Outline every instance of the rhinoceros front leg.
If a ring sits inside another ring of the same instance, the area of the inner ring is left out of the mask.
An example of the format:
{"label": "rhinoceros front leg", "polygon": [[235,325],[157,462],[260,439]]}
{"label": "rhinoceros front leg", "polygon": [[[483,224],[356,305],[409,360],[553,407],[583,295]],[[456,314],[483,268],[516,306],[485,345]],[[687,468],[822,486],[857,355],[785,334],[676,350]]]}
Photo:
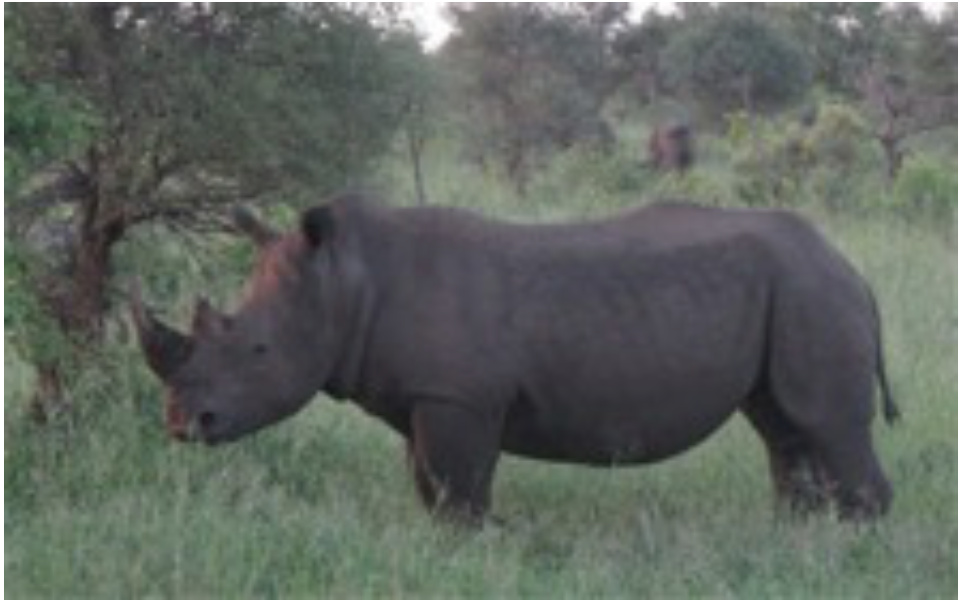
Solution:
{"label": "rhinoceros front leg", "polygon": [[490,505],[492,480],[499,453],[499,434],[501,426],[492,418],[439,401],[418,403],[413,414],[413,429],[410,451],[414,477],[422,501],[438,518],[468,525],[480,525]]}

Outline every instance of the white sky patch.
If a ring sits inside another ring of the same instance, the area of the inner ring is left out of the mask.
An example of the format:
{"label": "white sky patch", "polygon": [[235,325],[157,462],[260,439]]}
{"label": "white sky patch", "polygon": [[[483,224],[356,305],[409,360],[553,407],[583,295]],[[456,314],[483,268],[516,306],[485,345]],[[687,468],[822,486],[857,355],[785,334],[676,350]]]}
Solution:
{"label": "white sky patch", "polygon": [[426,50],[431,51],[437,49],[453,33],[453,28],[449,21],[444,14],[446,3],[434,2],[404,2],[403,11],[423,37],[423,43]]}
{"label": "white sky patch", "polygon": [[[430,52],[440,47],[452,33],[454,29],[445,13],[446,6],[456,2],[402,2],[402,10],[423,37],[425,49]],[[665,13],[674,11],[675,2],[631,2],[631,19],[638,22],[644,13],[653,8]],[[921,2],[923,9],[934,15],[941,15],[948,2]]]}
{"label": "white sky patch", "polygon": [[[458,4],[454,2],[403,2],[402,10],[422,35],[426,51],[432,51],[441,46],[452,33],[454,29],[445,13],[446,5]],[[645,12],[654,7],[664,12],[671,12],[674,2],[631,2],[631,13],[632,19],[638,21]]]}

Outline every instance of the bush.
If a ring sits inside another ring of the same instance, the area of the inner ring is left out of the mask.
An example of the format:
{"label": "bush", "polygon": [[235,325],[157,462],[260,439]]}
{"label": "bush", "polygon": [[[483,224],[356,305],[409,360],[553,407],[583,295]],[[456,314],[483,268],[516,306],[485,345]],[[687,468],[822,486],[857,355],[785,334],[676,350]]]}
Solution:
{"label": "bush", "polygon": [[819,202],[834,210],[855,208],[875,196],[862,194],[861,188],[870,182],[866,175],[878,166],[876,150],[869,139],[866,125],[860,114],[850,105],[830,102],[822,104],[813,116],[799,119],[758,119],[735,113],[729,117],[728,138],[736,148],[733,163],[737,178],[736,192],[741,200],[752,206],[787,206],[812,201]]}
{"label": "bush", "polygon": [[659,176],[649,190],[646,196],[649,201],[674,200],[688,200],[703,204],[716,206],[727,205],[729,200],[725,184],[716,173],[701,168],[684,174],[672,172]]}
{"label": "bush", "polygon": [[849,105],[835,102],[821,104],[812,125],[799,135],[799,141],[803,154],[803,160],[812,168],[829,168],[844,171],[855,169],[874,157],[874,150],[869,139],[867,124],[859,112]]}
{"label": "bush", "polygon": [[559,179],[572,183],[583,183],[606,194],[637,194],[647,188],[652,177],[642,165],[640,155],[620,145],[615,151],[605,152],[587,148],[574,148],[556,159],[554,167]]}
{"label": "bush", "polygon": [[895,182],[892,197],[893,204],[900,212],[919,218],[929,219],[950,229],[955,229],[955,222],[958,218],[958,176],[954,167],[938,157],[915,155],[907,159]]}
{"label": "bush", "polygon": [[75,355],[75,346],[50,313],[47,302],[43,299],[41,282],[49,272],[36,254],[14,240],[6,240],[4,253],[6,270],[4,288],[5,304],[4,308],[5,346],[9,346],[13,354],[33,366],[48,366],[54,364],[71,365]]}
{"label": "bush", "polygon": [[771,207],[794,204],[800,192],[801,177],[804,171],[803,151],[796,137],[796,128],[794,124],[783,125],[776,120],[751,117],[742,112],[729,115],[727,136],[734,148],[733,167],[736,176],[735,193],[737,198],[746,205]]}

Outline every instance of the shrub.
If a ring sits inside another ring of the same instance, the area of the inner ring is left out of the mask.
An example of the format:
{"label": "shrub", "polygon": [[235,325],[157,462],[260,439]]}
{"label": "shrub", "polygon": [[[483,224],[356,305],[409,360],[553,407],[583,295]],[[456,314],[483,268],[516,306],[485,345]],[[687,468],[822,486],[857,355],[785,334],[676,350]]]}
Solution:
{"label": "shrub", "polygon": [[4,288],[5,304],[4,308],[5,342],[19,358],[35,366],[63,362],[72,356],[72,343],[51,314],[43,297],[39,282],[48,272],[36,254],[14,240],[7,240],[4,252],[6,270]]}
{"label": "shrub", "polygon": [[799,143],[801,147],[804,161],[812,168],[828,168],[841,170],[850,170],[860,166],[873,156],[869,151],[874,151],[868,138],[867,124],[859,112],[847,104],[831,102],[822,104],[818,110],[813,124],[799,134]]}
{"label": "shrub", "polygon": [[877,165],[874,146],[869,139],[865,122],[853,107],[842,103],[828,102],[821,105],[814,116],[796,120],[750,118],[742,114],[734,114],[729,117],[728,138],[736,148],[733,163],[737,178],[736,194],[748,205],[763,206],[795,205],[801,202],[816,201],[834,209],[839,208],[848,209],[873,196],[860,194],[859,189],[869,181],[864,176]]}
{"label": "shrub", "polygon": [[636,194],[648,187],[650,180],[650,174],[641,164],[641,158],[638,153],[633,154],[630,149],[621,146],[610,153],[586,148],[574,149],[567,153],[556,162],[565,179],[584,182],[606,194],[622,193]]}
{"label": "shrub", "polygon": [[727,136],[735,149],[732,166],[736,176],[735,194],[739,200],[749,206],[769,206],[792,205],[800,192],[801,177],[804,170],[803,152],[795,133],[796,129],[794,124],[783,125],[775,120],[751,117],[741,113],[729,115]]}
{"label": "shrub", "polygon": [[929,219],[950,229],[956,227],[955,222],[958,218],[958,176],[955,167],[936,157],[924,155],[913,155],[907,159],[894,185],[892,196],[893,205],[902,213],[922,219]]}
{"label": "shrub", "polygon": [[646,196],[650,201],[663,200],[688,200],[709,205],[724,205],[728,202],[727,188],[718,176],[712,172],[699,168],[686,174],[670,173],[661,176],[656,180]]}

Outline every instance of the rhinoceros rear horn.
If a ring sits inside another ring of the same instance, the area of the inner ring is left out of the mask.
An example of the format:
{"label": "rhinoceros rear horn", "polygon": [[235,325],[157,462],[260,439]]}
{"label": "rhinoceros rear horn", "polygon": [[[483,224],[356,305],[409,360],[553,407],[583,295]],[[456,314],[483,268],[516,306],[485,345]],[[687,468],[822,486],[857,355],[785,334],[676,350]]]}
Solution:
{"label": "rhinoceros rear horn", "polygon": [[275,240],[278,236],[276,232],[257,218],[247,209],[240,207],[233,210],[233,222],[236,228],[239,232],[247,235],[259,246],[264,246]]}
{"label": "rhinoceros rear horn", "polygon": [[166,380],[170,378],[178,367],[185,363],[192,350],[192,341],[188,337],[181,334],[154,318],[152,314],[146,309],[142,301],[139,285],[136,281],[131,289],[131,307],[133,319],[141,346],[149,366],[161,379]]}
{"label": "rhinoceros rear horn", "polygon": [[215,309],[212,305],[205,297],[197,298],[194,306],[194,310],[192,322],[192,333],[196,336],[200,337],[221,332],[228,324],[229,318]]}

